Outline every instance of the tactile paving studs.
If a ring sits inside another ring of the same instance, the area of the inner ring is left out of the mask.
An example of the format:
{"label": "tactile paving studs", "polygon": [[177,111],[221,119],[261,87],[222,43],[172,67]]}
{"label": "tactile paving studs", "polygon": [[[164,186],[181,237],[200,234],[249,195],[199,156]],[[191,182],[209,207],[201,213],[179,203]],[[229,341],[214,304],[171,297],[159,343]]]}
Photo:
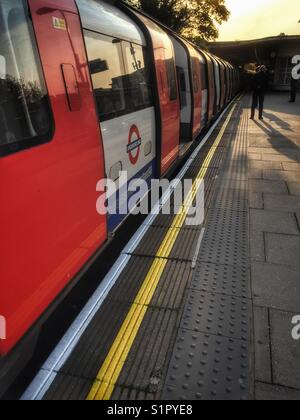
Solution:
{"label": "tactile paving studs", "polygon": [[[247,182],[242,180],[235,180],[229,179],[224,181],[221,186],[217,189],[215,197],[210,205],[211,208],[219,208],[225,210],[243,211],[247,211],[248,207],[248,201],[247,197],[248,195],[247,186]],[[222,174],[220,176],[222,179]]]}
{"label": "tactile paving studs", "polygon": [[182,328],[198,332],[206,333],[244,340],[250,340],[250,331],[251,319],[249,318],[250,310],[250,301],[246,299],[237,298],[230,296],[191,290],[188,299],[181,323]]}
{"label": "tactile paving studs", "polygon": [[192,283],[191,288],[200,291],[225,294],[237,297],[241,297],[251,299],[251,293],[248,269],[244,267],[224,265],[198,261]]}
{"label": "tactile paving studs", "polygon": [[229,265],[246,267],[248,260],[248,216],[247,212],[241,212],[218,209],[211,209],[211,212],[208,218],[207,226],[203,241],[199,258],[200,261]]}
{"label": "tactile paving studs", "polygon": [[183,330],[180,330],[174,352],[166,382],[163,397],[164,400],[247,400],[252,398],[250,375],[250,351],[248,342],[244,342],[239,340]]}

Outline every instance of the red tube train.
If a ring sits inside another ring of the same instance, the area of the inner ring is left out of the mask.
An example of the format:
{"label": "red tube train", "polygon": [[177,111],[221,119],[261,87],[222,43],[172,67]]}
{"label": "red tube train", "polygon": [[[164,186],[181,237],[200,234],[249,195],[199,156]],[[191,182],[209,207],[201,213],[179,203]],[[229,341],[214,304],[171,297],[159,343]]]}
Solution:
{"label": "red tube train", "polygon": [[[107,176],[116,180],[121,169],[128,171],[129,178],[142,177],[148,180],[163,176],[176,166],[193,144],[239,90],[239,73],[230,64],[199,49],[147,16],[118,2],[95,0],[0,0],[0,172],[1,176],[0,195],[1,202],[0,279],[0,365],[17,364],[19,359],[24,360],[24,353],[18,351],[67,289],[76,280],[105,244],[110,232],[114,232],[124,220],[123,216],[100,216],[95,209],[97,198],[96,183]],[[118,199],[122,199],[120,189]]]}

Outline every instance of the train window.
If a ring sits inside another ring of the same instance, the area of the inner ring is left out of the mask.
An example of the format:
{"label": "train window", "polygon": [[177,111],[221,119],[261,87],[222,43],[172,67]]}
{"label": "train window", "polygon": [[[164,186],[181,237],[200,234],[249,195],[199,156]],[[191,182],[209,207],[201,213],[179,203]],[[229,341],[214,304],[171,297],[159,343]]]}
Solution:
{"label": "train window", "polygon": [[90,69],[98,111],[99,121],[102,122],[144,109],[153,105],[150,82],[149,66],[145,62],[145,53],[143,47],[104,35],[85,30],[85,37]]}
{"label": "train window", "polygon": [[201,82],[202,90],[206,90],[208,89],[207,76],[207,69],[205,64],[203,63],[200,64],[201,78]]}
{"label": "train window", "polygon": [[194,93],[198,93],[199,91],[199,83],[197,67],[199,65],[198,62],[197,58],[193,57],[191,60],[192,73],[193,79],[193,85]]}
{"label": "train window", "polygon": [[117,117],[126,111],[124,81],[125,73],[122,55],[121,41],[110,37],[89,31],[85,31],[85,38],[91,74],[97,107],[100,121],[105,121]]}
{"label": "train window", "polygon": [[127,42],[123,42],[123,47],[125,59],[125,66],[126,70],[125,85],[127,107],[128,111],[134,112],[149,107],[153,105],[150,80],[150,66],[145,64],[145,59],[146,55],[143,47],[131,44]]}
{"label": "train window", "polygon": [[177,78],[174,61],[172,57],[171,59],[166,59],[166,64],[167,76],[169,91],[169,97],[170,101],[175,101],[177,98]]}
{"label": "train window", "polygon": [[21,0],[2,0],[0,4],[0,127],[0,154],[3,156],[50,140],[52,132],[52,117],[49,100],[43,76],[33,31],[25,2]]}

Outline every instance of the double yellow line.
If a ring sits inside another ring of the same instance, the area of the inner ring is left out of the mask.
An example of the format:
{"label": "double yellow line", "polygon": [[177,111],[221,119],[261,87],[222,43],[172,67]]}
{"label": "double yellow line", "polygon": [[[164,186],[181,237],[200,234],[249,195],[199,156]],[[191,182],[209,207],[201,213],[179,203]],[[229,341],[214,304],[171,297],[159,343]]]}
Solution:
{"label": "double yellow line", "polygon": [[95,380],[86,400],[109,400],[113,393],[119,377],[144,319],[149,305],[153,297],[166,266],[168,262],[167,258],[169,257],[178,236],[188,214],[189,208],[196,196],[199,184],[204,178],[218,146],[222,139],[226,129],[230,121],[237,104],[235,104],[229,113],[195,180],[193,186],[179,212],[168,231],[157,253],[153,263],[118,333],[106,358]]}

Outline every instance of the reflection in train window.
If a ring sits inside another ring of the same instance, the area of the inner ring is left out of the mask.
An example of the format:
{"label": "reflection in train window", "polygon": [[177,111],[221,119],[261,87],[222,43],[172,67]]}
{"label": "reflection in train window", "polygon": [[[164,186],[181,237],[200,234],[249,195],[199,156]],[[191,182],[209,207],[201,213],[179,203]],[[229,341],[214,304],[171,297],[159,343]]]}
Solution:
{"label": "reflection in train window", "polygon": [[170,95],[169,96],[170,101],[175,101],[177,98],[177,77],[176,73],[174,60],[173,57],[165,60],[166,66],[168,83]]}
{"label": "reflection in train window", "polygon": [[87,31],[85,31],[85,38],[93,84],[97,107],[100,121],[104,121],[115,117],[123,113],[126,108],[125,100],[124,81],[125,74],[122,57],[121,41],[110,37]]}
{"label": "reflection in train window", "polygon": [[3,155],[50,140],[51,136],[52,117],[47,93],[42,73],[32,28],[27,14],[27,10],[22,0],[3,0],[0,4],[0,98],[0,153]]}
{"label": "reflection in train window", "polygon": [[152,98],[150,81],[149,66],[145,64],[145,57],[146,55],[144,49],[140,46],[123,42],[124,48],[126,72],[127,77],[126,80],[126,89],[128,100],[128,107],[132,109],[133,112],[139,109],[150,107],[152,104]]}
{"label": "reflection in train window", "polygon": [[85,30],[85,37],[90,69],[98,111],[99,121],[102,122],[152,106],[152,101],[151,88],[149,80],[149,66],[145,66],[145,54],[142,47],[104,35]]}

